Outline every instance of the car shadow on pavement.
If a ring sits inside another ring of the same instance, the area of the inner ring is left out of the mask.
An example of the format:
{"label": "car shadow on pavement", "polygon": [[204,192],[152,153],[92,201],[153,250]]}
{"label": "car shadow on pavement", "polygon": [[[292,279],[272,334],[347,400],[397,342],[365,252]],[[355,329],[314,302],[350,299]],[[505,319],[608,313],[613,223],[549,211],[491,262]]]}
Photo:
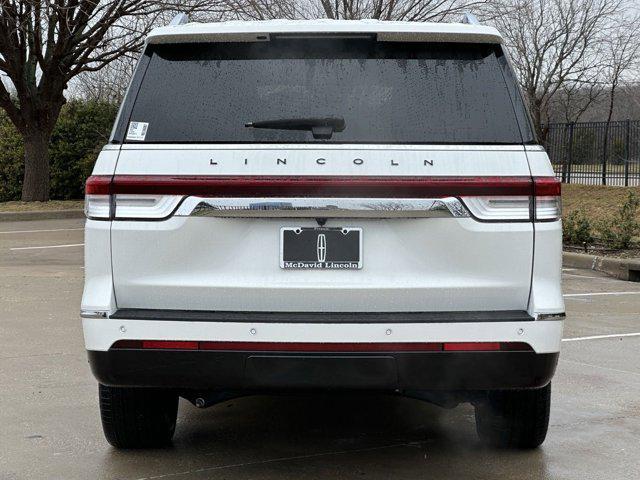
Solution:
{"label": "car shadow on pavement", "polygon": [[543,450],[525,451],[493,450],[482,446],[476,437],[472,406],[464,405],[448,410],[417,400],[388,395],[301,394],[292,396],[256,396],[234,399],[203,410],[196,409],[189,402],[181,401],[177,430],[172,448],[158,450],[134,451],[109,450],[105,456],[103,468],[123,478],[149,479],[154,478],[286,478],[290,476],[309,478],[452,478],[508,478],[512,475],[522,478],[546,478]]}

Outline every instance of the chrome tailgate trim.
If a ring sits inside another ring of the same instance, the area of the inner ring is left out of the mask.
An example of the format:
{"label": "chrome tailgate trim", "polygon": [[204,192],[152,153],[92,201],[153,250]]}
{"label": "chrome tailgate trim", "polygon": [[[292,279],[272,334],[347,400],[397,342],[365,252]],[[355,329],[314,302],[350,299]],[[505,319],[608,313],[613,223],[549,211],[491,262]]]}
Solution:
{"label": "chrome tailgate trim", "polygon": [[311,218],[315,217],[330,218],[431,218],[454,217],[470,217],[469,212],[459,199],[452,197],[433,199],[424,199],[406,198],[402,199],[384,198],[335,198],[271,197],[215,198],[187,197],[175,212],[174,216],[219,217]]}

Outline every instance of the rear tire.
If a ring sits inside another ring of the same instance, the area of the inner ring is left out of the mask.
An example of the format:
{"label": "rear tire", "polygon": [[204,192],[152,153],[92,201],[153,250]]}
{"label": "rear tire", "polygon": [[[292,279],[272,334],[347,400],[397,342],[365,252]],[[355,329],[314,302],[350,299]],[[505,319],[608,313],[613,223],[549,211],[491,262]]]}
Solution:
{"label": "rear tire", "polygon": [[105,437],[112,446],[123,449],[163,447],[170,444],[175,430],[178,404],[178,395],[164,390],[140,388],[130,388],[112,387],[99,384],[99,400],[102,424]]}
{"label": "rear tire", "polygon": [[481,440],[492,446],[500,448],[513,448],[528,449],[535,448],[542,444],[547,434],[550,410],[551,384],[539,389],[521,390],[487,391],[486,398],[475,406],[475,413],[477,432]]}

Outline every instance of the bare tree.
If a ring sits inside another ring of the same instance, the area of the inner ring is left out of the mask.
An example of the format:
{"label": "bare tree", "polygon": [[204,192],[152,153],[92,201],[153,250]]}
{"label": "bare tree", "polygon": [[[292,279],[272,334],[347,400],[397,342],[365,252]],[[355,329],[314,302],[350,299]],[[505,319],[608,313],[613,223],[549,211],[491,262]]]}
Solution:
{"label": "bare tree", "polygon": [[609,39],[606,43],[606,52],[603,76],[609,95],[609,99],[607,115],[607,122],[610,122],[613,114],[616,94],[618,89],[626,74],[633,71],[634,67],[640,68],[640,15],[633,18],[622,18],[617,22],[617,26]]}
{"label": "bare tree", "polygon": [[599,75],[592,75],[593,80],[588,80],[584,82],[578,81],[572,81],[564,83],[552,97],[549,102],[549,110],[544,123],[548,123],[559,120],[566,123],[577,123],[603,96],[606,89],[602,81],[598,81]]}
{"label": "bare tree", "polygon": [[[640,119],[640,81],[636,80],[626,82],[620,85],[620,92],[623,96],[623,106],[618,108],[623,111],[627,118],[631,118]],[[640,64],[636,70],[635,77],[636,79],[640,78]]]}
{"label": "bare tree", "polygon": [[243,18],[264,19],[283,18],[292,19],[303,18],[356,19],[402,20],[409,21],[439,21],[468,10],[472,10],[486,4],[488,0],[228,0],[229,4],[238,15]]}
{"label": "bare tree", "polygon": [[84,100],[114,103],[120,103],[123,99],[125,93],[135,68],[137,57],[136,52],[130,54],[122,57],[110,63],[100,70],[96,72],[84,72],[78,75],[70,84],[66,94],[68,96],[80,98]]}
{"label": "bare tree", "polygon": [[24,201],[46,201],[49,197],[49,167],[48,144],[53,129],[65,100],[64,93],[71,79],[84,72],[94,72],[140,48],[149,29],[158,17],[173,9],[190,10],[205,8],[212,10],[217,8],[216,0],[179,0],[170,3],[152,0],[0,0],[0,73],[4,73],[4,82],[0,82],[0,108],[5,110],[9,118],[23,137],[25,148],[25,170],[22,195]]}
{"label": "bare tree", "polygon": [[608,156],[610,122],[613,114],[617,90],[626,73],[635,66],[640,65],[640,60],[637,58],[640,53],[640,26],[638,26],[640,16],[628,20],[621,18],[615,30],[607,43],[606,54],[607,63],[604,68],[604,78],[608,88],[609,98],[607,117],[603,141],[603,183],[606,183],[606,164]]}
{"label": "bare tree", "polygon": [[469,0],[465,1],[455,0],[343,0],[339,1],[325,0],[319,0],[323,10],[327,18],[338,18],[351,19],[368,18],[384,20],[430,21],[438,21],[452,15],[459,14],[464,11],[473,9],[485,3],[481,0]]}
{"label": "bare tree", "polygon": [[627,0],[495,0],[492,7],[497,14],[501,10],[508,12],[504,15],[494,15],[493,23],[501,31],[510,50],[513,63],[527,99],[537,132],[541,139],[546,138],[543,124],[548,122],[549,105],[553,98],[562,88],[590,85],[600,80],[597,75],[603,61],[603,46],[611,31],[614,17],[625,8]]}

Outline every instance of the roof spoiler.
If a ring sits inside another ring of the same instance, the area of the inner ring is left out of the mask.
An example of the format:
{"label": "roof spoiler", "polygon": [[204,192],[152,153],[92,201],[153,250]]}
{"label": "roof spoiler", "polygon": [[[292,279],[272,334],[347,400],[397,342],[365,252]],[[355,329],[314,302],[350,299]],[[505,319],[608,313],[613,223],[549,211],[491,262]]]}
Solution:
{"label": "roof spoiler", "polygon": [[375,34],[379,42],[420,42],[479,43],[502,44],[502,37],[495,28],[480,24],[473,14],[465,13],[459,23],[437,23],[382,21],[349,21],[341,20],[325,21],[321,20],[291,21],[279,20],[257,21],[233,21],[209,23],[199,23],[190,21],[186,13],[180,13],[173,18],[169,25],[153,29],[147,37],[147,44],[219,42],[262,42],[269,41],[273,35],[284,36],[339,35]]}

